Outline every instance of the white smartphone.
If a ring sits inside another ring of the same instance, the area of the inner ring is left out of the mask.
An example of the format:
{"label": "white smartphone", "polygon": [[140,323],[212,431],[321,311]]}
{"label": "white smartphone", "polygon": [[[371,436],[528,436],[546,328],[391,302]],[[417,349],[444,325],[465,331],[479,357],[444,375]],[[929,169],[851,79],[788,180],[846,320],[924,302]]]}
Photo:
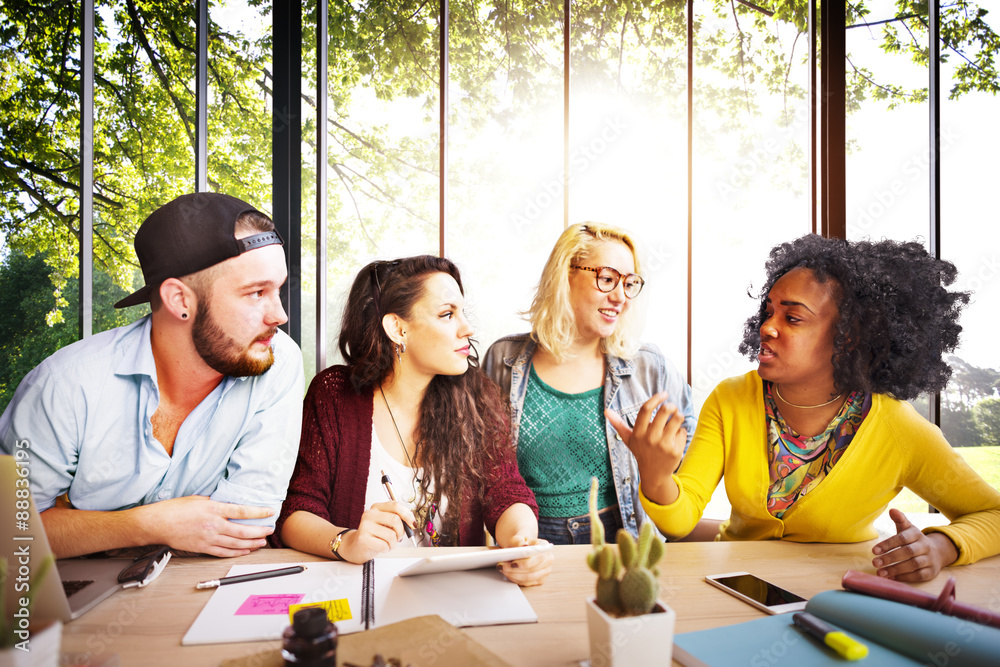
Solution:
{"label": "white smartphone", "polygon": [[706,581],[710,584],[769,614],[778,614],[804,610],[807,603],[806,599],[747,572],[734,572],[729,573],[706,576]]}

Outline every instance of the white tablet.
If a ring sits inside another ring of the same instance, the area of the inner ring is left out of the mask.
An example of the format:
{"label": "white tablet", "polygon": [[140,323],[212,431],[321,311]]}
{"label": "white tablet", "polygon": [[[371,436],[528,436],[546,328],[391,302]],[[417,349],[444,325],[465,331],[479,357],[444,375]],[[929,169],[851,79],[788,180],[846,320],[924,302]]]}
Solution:
{"label": "white tablet", "polygon": [[397,576],[404,577],[438,573],[452,571],[476,569],[492,567],[499,563],[524,558],[552,549],[552,544],[535,545],[506,548],[493,548],[485,550],[463,552],[426,557],[399,572]]}

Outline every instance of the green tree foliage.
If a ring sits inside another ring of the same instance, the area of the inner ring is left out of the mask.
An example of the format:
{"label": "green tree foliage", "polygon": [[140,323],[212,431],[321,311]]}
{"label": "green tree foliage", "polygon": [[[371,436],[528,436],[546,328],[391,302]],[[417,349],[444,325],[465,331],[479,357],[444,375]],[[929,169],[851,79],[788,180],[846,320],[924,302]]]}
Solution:
{"label": "green tree foliage", "polygon": [[[126,0],[97,3],[94,108],[94,265],[127,290],[132,284],[137,264],[130,244],[136,227],[154,208],[182,192],[194,190],[194,4],[189,2]],[[49,323],[59,322],[63,288],[78,275],[80,132],[79,118],[80,60],[79,3],[65,0],[45,3],[5,0],[0,15],[0,188],[0,228],[9,247],[31,255],[44,252],[57,298]],[[213,24],[210,33],[210,188],[240,196],[266,208],[270,184],[270,119],[266,96],[268,46],[263,41],[251,44]]]}
{"label": "green tree foliage", "polygon": [[[1000,373],[997,369],[975,366],[952,354],[947,360],[952,369],[952,375],[947,388],[941,394],[941,428],[951,444],[956,447],[975,447],[990,444],[988,436],[979,417],[979,405],[996,399]],[[922,414],[927,414],[927,399],[922,395],[913,405]]]}
{"label": "green tree foliage", "polygon": [[953,447],[973,447],[982,445],[982,434],[974,415],[973,409],[960,406],[953,409],[941,410],[941,429],[945,436]]}
{"label": "green tree foliage", "polygon": [[[79,324],[74,320],[48,325],[42,316],[55,306],[49,267],[42,252],[29,257],[23,251],[15,250],[8,255],[0,266],[0,310],[4,315],[0,320],[0,359],[6,360],[0,367],[0,414],[5,409],[24,375],[55,351],[77,340]],[[124,296],[125,292],[105,274],[98,272],[95,276],[95,293],[101,296],[95,309],[95,324],[98,329],[103,330],[126,324],[149,309],[139,307],[118,311],[109,305]],[[78,281],[70,281],[65,289],[65,301],[74,306],[78,303],[79,293]]]}
{"label": "green tree foliage", "polygon": [[1000,370],[975,366],[952,354],[947,360],[954,371],[946,391],[942,393],[942,410],[941,425],[944,432],[953,446],[970,447],[999,444],[1000,431],[990,431],[997,400],[997,393],[1000,388]]}
{"label": "green tree foliage", "polygon": [[954,355],[947,358],[953,372],[948,389],[944,396],[944,400],[949,408],[957,410],[971,410],[975,404],[983,399],[995,397],[1000,384],[1000,370],[975,366]]}
{"label": "green tree foliage", "polygon": [[43,254],[37,254],[29,258],[23,252],[17,251],[10,254],[0,269],[0,307],[4,315],[0,320],[0,355],[5,361],[0,367],[0,404],[6,407],[22,377],[40,361],[53,352],[77,339],[77,328],[74,323],[62,322],[50,327],[39,314],[47,312],[55,305],[49,268],[45,263]]}
{"label": "green tree foliage", "polygon": [[[949,92],[950,99],[955,99],[966,93],[976,90],[997,94],[1000,87],[996,58],[1000,43],[1000,37],[987,23],[988,10],[966,0],[941,3],[941,62],[956,62],[952,86]],[[896,12],[892,19],[872,22],[869,10],[862,4],[854,6],[855,27],[880,27],[882,31],[882,49],[888,53],[904,53],[915,63],[926,66],[929,58],[927,34],[927,0],[896,0]],[[908,91],[900,87],[882,83],[871,89],[875,98],[900,100],[908,97],[916,101],[924,101],[927,96],[926,88]],[[857,67],[856,72],[861,80],[873,80],[869,72]]]}
{"label": "green tree foliage", "polygon": [[982,438],[980,445],[987,446],[1000,446],[1000,398],[985,398],[977,403],[974,409],[975,420],[979,428]]}

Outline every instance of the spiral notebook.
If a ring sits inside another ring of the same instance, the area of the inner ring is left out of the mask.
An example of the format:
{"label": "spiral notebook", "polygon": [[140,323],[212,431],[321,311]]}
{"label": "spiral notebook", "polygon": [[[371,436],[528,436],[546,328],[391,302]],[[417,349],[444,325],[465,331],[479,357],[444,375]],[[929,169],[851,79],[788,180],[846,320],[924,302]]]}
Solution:
{"label": "spiral notebook", "polygon": [[[341,562],[289,563],[306,566],[306,570],[297,574],[222,586],[211,592],[192,589],[190,595],[206,595],[206,604],[182,640],[183,645],[240,642],[279,639],[284,628],[289,625],[289,610],[300,604],[323,604],[334,617],[339,634],[348,634],[430,614],[437,615],[456,627],[537,622],[537,617],[520,588],[493,569],[470,570],[403,578],[397,576],[399,571],[423,559],[416,558],[377,558],[363,566]],[[275,565],[234,565],[226,576],[232,576],[265,570]]]}

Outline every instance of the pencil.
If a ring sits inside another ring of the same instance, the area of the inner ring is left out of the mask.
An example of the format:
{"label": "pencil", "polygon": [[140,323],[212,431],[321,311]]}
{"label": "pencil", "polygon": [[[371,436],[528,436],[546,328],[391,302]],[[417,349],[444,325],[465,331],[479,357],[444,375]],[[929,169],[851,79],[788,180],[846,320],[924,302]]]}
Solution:
{"label": "pencil", "polygon": [[284,568],[228,577],[200,582],[195,585],[197,589],[215,588],[224,585],[252,581],[269,578],[294,574],[304,571],[306,569],[303,565]]}

